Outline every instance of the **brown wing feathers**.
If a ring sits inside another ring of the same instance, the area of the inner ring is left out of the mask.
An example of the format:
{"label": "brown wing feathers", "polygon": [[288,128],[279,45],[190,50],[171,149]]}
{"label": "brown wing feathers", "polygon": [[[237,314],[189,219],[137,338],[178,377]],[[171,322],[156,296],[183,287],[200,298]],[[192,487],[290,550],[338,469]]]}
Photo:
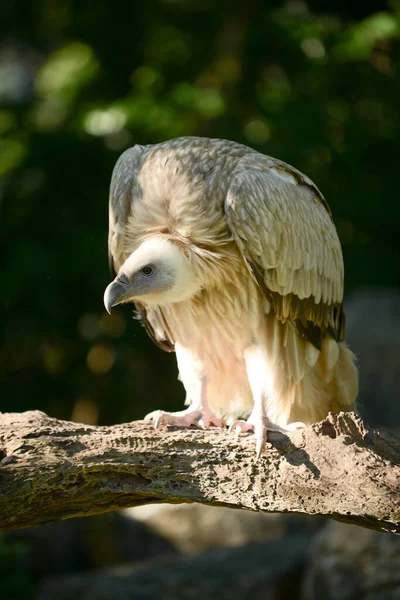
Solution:
{"label": "brown wing feathers", "polygon": [[343,282],[343,265],[340,245],[327,203],[314,184],[291,166],[269,160],[269,165],[262,164],[257,167],[238,170],[228,194],[225,211],[229,226],[241,252],[249,265],[259,285],[272,308],[277,319],[282,322],[293,321],[301,337],[311,343],[320,350],[322,341],[328,333],[337,341],[342,341],[344,336],[345,318],[341,303]]}

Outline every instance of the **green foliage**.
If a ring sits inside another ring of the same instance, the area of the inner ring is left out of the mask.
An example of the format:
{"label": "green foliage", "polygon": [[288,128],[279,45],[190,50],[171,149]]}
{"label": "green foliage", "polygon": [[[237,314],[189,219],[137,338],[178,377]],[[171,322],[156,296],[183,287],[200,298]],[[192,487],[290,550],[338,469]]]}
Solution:
{"label": "green foliage", "polygon": [[181,135],[201,135],[230,138],[292,163],[310,176],[324,192],[332,209],[344,249],[347,290],[360,285],[394,286],[400,283],[398,263],[400,217],[396,159],[400,138],[399,31],[400,2],[306,2],[302,0],[264,3],[231,1],[177,0],[73,2],[69,0],[33,0],[30,10],[21,10],[17,2],[2,2],[3,41],[0,45],[0,191],[2,267],[1,296],[4,338],[0,348],[1,410],[43,409],[55,416],[106,423],[137,418],[154,407],[179,407],[183,398],[173,358],[154,348],[126,308],[106,317],[102,304],[102,293],[109,280],[106,253],[108,187],[113,166],[120,152],[134,143],[151,143]]}

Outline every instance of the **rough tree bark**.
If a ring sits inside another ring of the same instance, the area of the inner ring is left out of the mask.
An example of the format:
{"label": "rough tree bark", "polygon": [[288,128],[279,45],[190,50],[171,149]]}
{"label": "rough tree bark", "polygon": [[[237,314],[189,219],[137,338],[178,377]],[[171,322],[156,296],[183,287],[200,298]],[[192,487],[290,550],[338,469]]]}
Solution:
{"label": "rough tree bark", "polygon": [[400,438],[389,432],[368,429],[355,413],[331,414],[322,422],[290,434],[273,433],[261,458],[256,462],[253,441],[249,438],[236,439],[223,430],[213,428],[208,430],[171,428],[159,430],[142,421],[108,427],[94,427],[53,419],[38,411],[24,413],[0,414],[0,529],[7,530],[44,524],[50,521],[101,513],[125,507],[157,502],[194,502],[269,512],[292,512],[326,516],[381,531],[400,533]]}

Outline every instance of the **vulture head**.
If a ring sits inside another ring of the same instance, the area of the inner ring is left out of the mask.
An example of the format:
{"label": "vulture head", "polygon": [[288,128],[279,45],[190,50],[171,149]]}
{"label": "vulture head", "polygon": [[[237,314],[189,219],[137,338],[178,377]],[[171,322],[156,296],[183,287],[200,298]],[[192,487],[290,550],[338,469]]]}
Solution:
{"label": "vulture head", "polygon": [[117,276],[106,288],[104,296],[104,304],[109,313],[112,307],[121,303],[137,300],[147,304],[160,305],[184,301],[199,292],[202,286],[201,281],[192,265],[188,254],[181,247],[165,238],[158,236],[153,236],[146,239],[127,259],[121,267]]}

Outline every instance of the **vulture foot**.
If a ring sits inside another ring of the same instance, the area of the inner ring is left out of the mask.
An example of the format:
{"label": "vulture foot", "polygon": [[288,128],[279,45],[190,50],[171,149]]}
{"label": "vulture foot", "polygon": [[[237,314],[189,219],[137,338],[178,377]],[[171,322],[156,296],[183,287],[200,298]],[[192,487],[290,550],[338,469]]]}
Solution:
{"label": "vulture foot", "polygon": [[212,410],[208,408],[195,409],[190,407],[182,411],[172,413],[159,410],[153,411],[145,416],[145,420],[153,421],[154,427],[157,429],[162,426],[168,426],[188,427],[192,425],[203,428],[204,429],[209,426],[225,427],[225,422],[223,418],[216,417]]}
{"label": "vulture foot", "polygon": [[254,419],[254,423],[250,422],[251,416],[248,421],[241,420],[237,420],[232,423],[229,428],[229,433],[235,433],[237,438],[238,438],[241,433],[253,433],[256,441],[256,460],[258,460],[265,446],[267,439],[267,431],[289,432],[307,427],[304,423],[300,422],[291,423],[284,427],[278,426],[265,417],[262,417],[258,419]]}
{"label": "vulture foot", "polygon": [[241,420],[237,420],[232,423],[229,428],[229,433],[235,433],[237,439],[241,433],[250,433],[254,434],[255,439],[256,443],[256,460],[258,460],[265,446],[267,438],[267,432],[270,427],[266,424],[264,419],[260,419],[254,424],[248,421]]}

